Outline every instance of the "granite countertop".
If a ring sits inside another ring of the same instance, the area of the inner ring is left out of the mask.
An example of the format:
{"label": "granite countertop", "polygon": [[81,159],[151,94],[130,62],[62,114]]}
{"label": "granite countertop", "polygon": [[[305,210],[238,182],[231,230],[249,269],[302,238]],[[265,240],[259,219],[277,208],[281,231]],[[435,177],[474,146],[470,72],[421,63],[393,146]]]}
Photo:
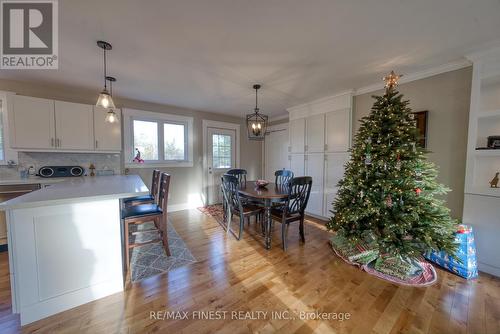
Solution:
{"label": "granite countertop", "polygon": [[35,207],[53,205],[91,201],[95,200],[116,199],[144,195],[148,194],[149,190],[138,175],[116,175],[114,176],[82,177],[76,178],[68,178],[52,185],[9,200],[0,204],[0,210]]}

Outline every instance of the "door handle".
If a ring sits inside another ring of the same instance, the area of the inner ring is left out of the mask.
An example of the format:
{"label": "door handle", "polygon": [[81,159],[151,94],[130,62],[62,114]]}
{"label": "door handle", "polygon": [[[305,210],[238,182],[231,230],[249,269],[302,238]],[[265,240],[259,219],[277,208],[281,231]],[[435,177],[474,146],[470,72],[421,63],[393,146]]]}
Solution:
{"label": "door handle", "polygon": [[54,147],[54,138],[51,138],[51,143],[50,141],[51,145],[50,143],[51,147]]}
{"label": "door handle", "polygon": [[97,150],[98,146],[98,140],[96,140],[95,143],[95,147]]}
{"label": "door handle", "polygon": [[208,167],[209,173],[210,174],[212,174],[212,167]]}

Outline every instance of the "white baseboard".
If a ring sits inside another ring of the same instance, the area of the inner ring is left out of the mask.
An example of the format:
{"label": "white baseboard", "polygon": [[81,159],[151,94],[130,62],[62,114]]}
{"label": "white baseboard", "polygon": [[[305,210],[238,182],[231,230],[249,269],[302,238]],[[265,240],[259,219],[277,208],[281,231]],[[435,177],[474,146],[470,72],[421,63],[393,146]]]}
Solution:
{"label": "white baseboard", "polygon": [[483,263],[478,261],[478,270],[482,272],[484,272],[490,274],[494,276],[500,277],[500,268]]}

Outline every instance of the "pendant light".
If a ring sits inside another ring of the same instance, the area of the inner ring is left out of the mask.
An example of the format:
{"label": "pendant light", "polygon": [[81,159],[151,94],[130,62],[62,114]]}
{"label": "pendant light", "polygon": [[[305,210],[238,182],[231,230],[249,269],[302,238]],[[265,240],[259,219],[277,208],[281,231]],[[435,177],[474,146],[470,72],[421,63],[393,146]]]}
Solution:
{"label": "pendant light", "polygon": [[268,116],[264,115],[259,112],[258,103],[258,91],[261,87],[261,84],[256,84],[252,87],[255,89],[255,108],[253,114],[247,114],[246,118],[248,137],[249,140],[264,140],[267,128]]}
{"label": "pendant light", "polygon": [[111,96],[107,89],[106,70],[106,65],[107,67],[106,60],[106,51],[112,49],[112,47],[110,43],[103,41],[97,41],[97,43],[98,47],[102,48],[104,52],[104,57],[103,55],[104,63],[104,89],[100,92],[96,105],[105,108],[115,108],[115,106]]}
{"label": "pendant light", "polygon": [[[109,123],[115,123],[119,121],[119,118],[117,114],[114,109],[115,108],[109,108],[105,118],[105,121]],[[110,85],[110,95],[112,98],[113,92],[112,86],[113,82],[116,82],[116,78],[111,76],[106,76],[106,81],[109,81]]]}

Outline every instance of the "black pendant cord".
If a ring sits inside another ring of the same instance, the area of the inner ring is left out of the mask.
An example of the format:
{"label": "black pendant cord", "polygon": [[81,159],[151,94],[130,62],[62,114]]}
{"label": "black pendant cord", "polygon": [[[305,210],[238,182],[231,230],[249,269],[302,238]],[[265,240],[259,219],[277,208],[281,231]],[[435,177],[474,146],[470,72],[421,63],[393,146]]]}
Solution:
{"label": "black pendant cord", "polygon": [[103,48],[104,54],[104,82],[105,84],[104,89],[107,90],[107,78],[106,80],[107,75],[106,60],[106,50],[107,49]]}
{"label": "black pendant cord", "polygon": [[259,111],[258,106],[258,88],[255,88],[256,93],[255,100],[256,101],[255,104],[255,110],[254,108],[255,114],[258,114],[258,109]]}

